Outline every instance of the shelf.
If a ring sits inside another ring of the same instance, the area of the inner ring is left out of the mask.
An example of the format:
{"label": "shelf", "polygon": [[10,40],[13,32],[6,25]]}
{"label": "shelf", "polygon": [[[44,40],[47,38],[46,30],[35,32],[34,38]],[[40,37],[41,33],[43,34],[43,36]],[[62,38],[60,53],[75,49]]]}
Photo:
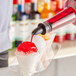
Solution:
{"label": "shelf", "polygon": [[[61,48],[58,52],[54,58],[55,59],[63,58],[72,56],[76,56],[76,40],[72,41],[67,41],[61,44]],[[14,50],[9,52],[9,63],[10,65],[8,66],[14,65],[18,65],[17,59],[14,53],[16,49],[14,49]],[[56,51],[57,50],[53,51],[56,52]]]}
{"label": "shelf", "polygon": [[76,40],[72,41],[67,41],[61,44],[61,48],[55,57],[55,59],[67,57],[71,56],[75,56],[76,54]]}

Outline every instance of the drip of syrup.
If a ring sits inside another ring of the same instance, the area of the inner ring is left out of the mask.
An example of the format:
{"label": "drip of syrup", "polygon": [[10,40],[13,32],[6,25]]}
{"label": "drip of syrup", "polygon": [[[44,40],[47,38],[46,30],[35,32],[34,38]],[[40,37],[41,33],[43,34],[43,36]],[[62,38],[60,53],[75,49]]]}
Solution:
{"label": "drip of syrup", "polygon": [[32,34],[31,38],[31,42],[32,42],[34,34],[33,36]]}

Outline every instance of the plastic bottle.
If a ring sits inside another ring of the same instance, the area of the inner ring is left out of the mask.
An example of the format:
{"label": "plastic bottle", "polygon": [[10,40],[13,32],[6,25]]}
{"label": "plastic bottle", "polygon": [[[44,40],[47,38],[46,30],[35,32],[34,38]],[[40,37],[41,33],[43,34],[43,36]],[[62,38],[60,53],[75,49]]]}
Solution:
{"label": "plastic bottle", "polygon": [[17,11],[18,0],[13,0],[13,13],[14,15],[18,12]]}
{"label": "plastic bottle", "polygon": [[37,0],[33,1],[32,0],[31,7],[30,19],[40,19],[40,12],[39,14],[38,9]]}
{"label": "plastic bottle", "polygon": [[63,26],[68,24],[69,23],[73,23],[75,21],[76,17],[76,11],[71,7],[69,7],[65,9],[59,13],[55,16],[49,19],[42,23],[38,24],[38,27],[37,28],[33,30],[32,34],[36,35],[37,34],[41,34],[39,33],[43,34],[47,34],[45,33],[53,31],[61,27],[63,27]]}
{"label": "plastic bottle", "polygon": [[25,4],[24,0],[19,0],[18,5],[18,10],[16,16],[17,16],[17,20],[21,21],[22,20],[23,21],[27,19],[29,19],[29,14],[26,14],[25,9]]}
{"label": "plastic bottle", "polygon": [[41,18],[44,19],[53,17],[55,14],[53,10],[50,8],[50,10],[48,6],[49,4],[49,0],[47,1],[45,1],[43,10],[42,10],[41,14]]}
{"label": "plastic bottle", "polygon": [[31,10],[31,0],[25,0],[25,12],[28,14],[30,14]]}
{"label": "plastic bottle", "polygon": [[56,8],[55,14],[56,12],[56,14],[64,9],[63,4],[63,0],[56,0],[57,3]]}

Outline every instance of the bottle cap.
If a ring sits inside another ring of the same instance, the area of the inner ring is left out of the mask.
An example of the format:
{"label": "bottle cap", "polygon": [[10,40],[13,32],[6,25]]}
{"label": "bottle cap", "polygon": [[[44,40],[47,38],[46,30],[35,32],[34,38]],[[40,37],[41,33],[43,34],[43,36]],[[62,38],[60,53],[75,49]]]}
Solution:
{"label": "bottle cap", "polygon": [[25,0],[25,3],[31,3],[31,0]]}
{"label": "bottle cap", "polygon": [[13,4],[18,4],[18,0],[13,0]]}

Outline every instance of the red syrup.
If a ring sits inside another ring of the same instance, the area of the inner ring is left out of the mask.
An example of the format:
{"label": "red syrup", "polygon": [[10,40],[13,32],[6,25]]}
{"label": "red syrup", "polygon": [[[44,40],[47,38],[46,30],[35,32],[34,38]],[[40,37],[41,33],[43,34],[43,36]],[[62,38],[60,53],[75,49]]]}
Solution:
{"label": "red syrup", "polygon": [[18,52],[22,52],[26,54],[37,53],[38,50],[36,46],[32,41],[33,39],[33,34],[31,37],[31,41],[28,41],[24,42],[17,47]]}
{"label": "red syrup", "polygon": [[33,36],[32,34],[31,38],[31,42],[32,42],[34,34]]}

